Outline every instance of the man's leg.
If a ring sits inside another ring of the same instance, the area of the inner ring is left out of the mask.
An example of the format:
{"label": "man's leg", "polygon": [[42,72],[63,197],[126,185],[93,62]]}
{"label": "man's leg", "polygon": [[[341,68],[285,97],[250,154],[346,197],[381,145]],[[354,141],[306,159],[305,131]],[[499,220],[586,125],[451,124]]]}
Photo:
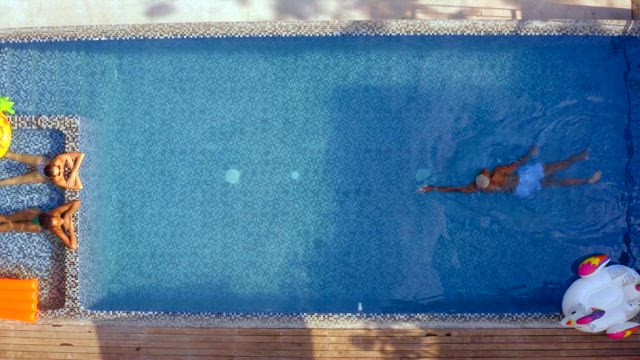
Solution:
{"label": "man's leg", "polygon": [[586,149],[581,152],[572,156],[567,159],[560,161],[552,163],[546,164],[544,166],[544,170],[545,176],[551,175],[568,167],[576,162],[588,159],[589,153],[588,149]]}
{"label": "man's leg", "polygon": [[602,175],[601,171],[596,171],[590,178],[582,179],[581,178],[575,179],[547,179],[543,180],[542,184],[544,187],[559,186],[570,186],[586,184],[588,183],[593,184],[599,181]]}

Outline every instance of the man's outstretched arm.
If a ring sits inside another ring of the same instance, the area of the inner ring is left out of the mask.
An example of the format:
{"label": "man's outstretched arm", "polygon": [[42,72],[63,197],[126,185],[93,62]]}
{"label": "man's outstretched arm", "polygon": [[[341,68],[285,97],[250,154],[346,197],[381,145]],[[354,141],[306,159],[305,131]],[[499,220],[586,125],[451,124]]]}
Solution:
{"label": "man's outstretched arm", "polygon": [[429,185],[421,187],[417,192],[423,193],[436,191],[443,192],[456,192],[469,193],[478,191],[474,182],[468,185],[462,187],[448,186],[431,186]]}

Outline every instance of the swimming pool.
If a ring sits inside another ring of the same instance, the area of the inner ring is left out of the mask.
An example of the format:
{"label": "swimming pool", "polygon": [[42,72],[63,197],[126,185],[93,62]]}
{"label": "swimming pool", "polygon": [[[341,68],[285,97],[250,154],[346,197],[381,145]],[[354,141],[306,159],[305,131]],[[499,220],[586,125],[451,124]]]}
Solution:
{"label": "swimming pool", "polygon": [[[81,114],[81,149],[87,153],[79,252],[81,302],[90,310],[205,312],[358,312],[392,313],[441,312],[556,312],[576,258],[595,252],[606,252],[623,261],[634,262],[638,246],[627,240],[630,191],[628,168],[630,97],[639,93],[625,78],[626,69],[637,65],[627,53],[639,47],[635,39],[602,37],[408,37],[267,38],[82,42],[5,45],[2,50],[2,93],[11,94],[23,113]],[[481,167],[516,160],[533,142],[541,145],[541,161],[558,160],[589,146],[591,159],[566,171],[565,176],[587,176],[597,169],[604,171],[603,181],[595,186],[545,190],[526,200],[509,195],[415,194],[422,183],[467,184]]]}

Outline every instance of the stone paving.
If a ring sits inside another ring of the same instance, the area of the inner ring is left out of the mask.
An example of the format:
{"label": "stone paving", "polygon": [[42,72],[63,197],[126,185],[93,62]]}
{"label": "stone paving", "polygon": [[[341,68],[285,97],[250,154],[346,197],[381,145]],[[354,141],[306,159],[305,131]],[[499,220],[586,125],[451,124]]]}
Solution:
{"label": "stone paving", "polygon": [[304,20],[305,21],[336,20],[464,19],[541,20],[558,19],[593,19],[630,20],[632,16],[632,2],[637,9],[638,0],[126,0],[109,1],[97,0],[1,0],[3,19],[0,28],[15,28],[53,26],[171,23]]}

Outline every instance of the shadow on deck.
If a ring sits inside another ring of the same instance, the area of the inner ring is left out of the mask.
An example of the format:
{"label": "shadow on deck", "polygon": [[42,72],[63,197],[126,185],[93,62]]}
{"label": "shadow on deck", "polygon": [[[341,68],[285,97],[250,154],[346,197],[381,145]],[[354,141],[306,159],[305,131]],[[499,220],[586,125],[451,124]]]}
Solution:
{"label": "shadow on deck", "polygon": [[582,359],[598,359],[605,356],[611,359],[633,359],[640,353],[640,335],[634,335],[622,341],[613,341],[602,335],[589,335],[572,330],[558,329],[413,329],[409,330],[391,329],[378,330],[364,329],[274,329],[204,328],[169,328],[136,326],[72,325],[51,323],[34,325],[28,325],[0,322],[0,358],[33,359],[116,359],[120,360],[137,359],[233,359],[266,358],[286,359],[301,358],[329,359],[418,358],[493,358],[548,359],[571,357],[578,357]]}

